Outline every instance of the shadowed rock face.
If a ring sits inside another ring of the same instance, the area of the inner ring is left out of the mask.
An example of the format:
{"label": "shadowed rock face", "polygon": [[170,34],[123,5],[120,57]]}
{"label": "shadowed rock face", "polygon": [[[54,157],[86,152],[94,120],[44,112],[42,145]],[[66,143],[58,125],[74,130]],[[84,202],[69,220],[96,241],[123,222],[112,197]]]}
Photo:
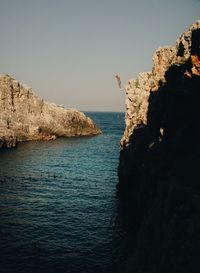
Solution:
{"label": "shadowed rock face", "polygon": [[[169,68],[174,65],[181,65],[185,63],[190,60],[193,65],[192,68],[192,74],[198,74],[199,69],[200,65],[199,57],[199,35],[200,21],[196,21],[189,29],[189,30],[183,33],[176,42],[176,46],[171,46],[163,47],[158,49],[153,56],[153,66],[152,71],[140,73],[137,79],[131,79],[125,87],[126,95],[126,116],[125,120],[126,124],[126,128],[123,137],[121,141],[121,146],[124,147],[128,145],[130,136],[132,135],[134,129],[147,124],[147,116],[149,101],[150,92],[155,92],[159,89],[160,85],[165,83],[166,81],[165,75]],[[186,73],[189,71],[185,71]]]}
{"label": "shadowed rock face", "polygon": [[34,93],[30,87],[26,86],[6,75],[0,75],[0,148],[7,148],[16,146],[17,141],[40,140],[50,140],[59,137],[85,136],[90,135],[97,135],[101,133],[100,129],[96,126],[90,118],[86,117],[83,113],[73,109],[67,109],[52,103],[48,103],[41,99]]}
{"label": "shadowed rock face", "polygon": [[200,267],[198,254],[200,250],[199,232],[200,228],[200,176],[199,171],[200,159],[200,110],[199,106],[200,92],[200,21],[196,21],[178,40],[175,47],[170,47],[158,50],[154,56],[154,66],[151,72],[140,74],[138,79],[130,81],[126,87],[127,96],[126,101],[126,129],[121,142],[122,149],[120,156],[118,190],[125,204],[125,209],[122,213],[131,227],[129,233],[130,238],[129,253],[125,262],[119,272],[142,272],[155,273],[199,272]]}

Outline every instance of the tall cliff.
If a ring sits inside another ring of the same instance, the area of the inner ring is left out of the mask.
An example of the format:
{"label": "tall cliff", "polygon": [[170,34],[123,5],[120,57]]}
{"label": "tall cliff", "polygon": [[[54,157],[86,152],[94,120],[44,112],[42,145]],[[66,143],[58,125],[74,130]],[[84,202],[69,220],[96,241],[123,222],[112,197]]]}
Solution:
{"label": "tall cliff", "polygon": [[16,146],[17,141],[38,140],[44,139],[45,140],[55,139],[57,137],[86,136],[87,135],[96,135],[101,133],[100,129],[96,126],[90,118],[86,117],[83,113],[73,109],[67,109],[52,103],[48,103],[38,97],[31,88],[21,83],[7,75],[0,75],[0,148],[12,147]]}
{"label": "tall cliff", "polygon": [[152,71],[139,74],[138,78],[129,81],[126,87],[126,128],[121,143],[120,163],[118,170],[119,179],[118,190],[126,204],[126,217],[132,227],[130,234],[133,243],[127,256],[127,260],[122,266],[121,272],[154,272],[158,273],[199,272],[200,268],[198,254],[200,250],[199,232],[200,228],[200,188],[199,184],[200,178],[199,171],[200,141],[200,110],[199,106],[200,98],[200,21],[196,21],[187,31],[182,34],[173,47],[159,48],[153,56],[153,66]]}

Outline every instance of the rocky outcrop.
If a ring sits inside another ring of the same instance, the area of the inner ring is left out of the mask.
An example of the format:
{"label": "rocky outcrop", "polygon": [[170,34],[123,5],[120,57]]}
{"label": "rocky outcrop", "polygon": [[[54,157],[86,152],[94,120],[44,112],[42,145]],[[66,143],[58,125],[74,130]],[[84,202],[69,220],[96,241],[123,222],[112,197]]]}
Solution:
{"label": "rocky outcrop", "polygon": [[86,117],[83,113],[73,109],[66,109],[61,106],[52,103],[48,103],[38,97],[31,88],[21,83],[7,75],[0,75],[0,148],[14,147],[18,141],[39,140],[50,140],[59,137],[85,136],[90,135],[97,135],[101,133],[100,129],[96,126],[90,118]]}
{"label": "rocky outcrop", "polygon": [[123,200],[123,207],[125,207],[126,223],[130,223],[129,235],[131,239],[126,262],[122,264],[119,272],[138,272],[159,273],[198,272],[200,267],[198,256],[200,249],[199,233],[200,223],[199,215],[200,211],[199,163],[200,147],[199,141],[200,135],[200,110],[199,106],[200,98],[200,21],[197,21],[185,32],[179,38],[174,47],[167,47],[158,49],[153,57],[154,66],[151,72],[141,73],[137,79],[129,81],[126,87],[126,129],[121,144],[120,162],[118,171],[119,177],[118,190]]}
{"label": "rocky outcrop", "polygon": [[[188,31],[184,32],[177,41],[175,46],[162,47],[157,50],[153,56],[153,66],[152,71],[148,72],[140,73],[137,79],[131,79],[125,87],[126,95],[126,118],[125,116],[126,128],[123,137],[121,141],[121,146],[124,147],[128,145],[129,141],[134,129],[147,124],[148,107],[149,101],[149,97],[151,92],[156,92],[162,84],[166,83],[166,72],[174,65],[180,66],[189,61],[190,61],[192,67],[187,68],[185,72],[189,78],[193,74],[200,75],[200,62],[198,54],[197,56],[199,38],[198,37],[198,30],[200,27],[200,21],[197,21],[190,27]],[[194,42],[192,44],[192,33]]]}

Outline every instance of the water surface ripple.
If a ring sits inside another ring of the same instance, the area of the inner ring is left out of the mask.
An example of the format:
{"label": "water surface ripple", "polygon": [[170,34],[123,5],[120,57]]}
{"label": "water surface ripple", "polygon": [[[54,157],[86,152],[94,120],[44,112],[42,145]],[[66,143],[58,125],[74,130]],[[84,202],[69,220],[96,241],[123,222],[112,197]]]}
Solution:
{"label": "water surface ripple", "polygon": [[100,273],[113,272],[120,255],[119,243],[120,239],[120,228],[117,223],[117,206],[118,202],[115,188],[117,181],[117,169],[119,153],[119,141],[122,135],[124,127],[124,115],[120,113],[88,113],[96,121],[103,131],[102,135],[95,137],[72,138],[46,142],[29,142],[21,144],[14,150],[0,151],[0,246],[1,272],[25,272],[42,272],[55,273],[59,272],[76,273]]}

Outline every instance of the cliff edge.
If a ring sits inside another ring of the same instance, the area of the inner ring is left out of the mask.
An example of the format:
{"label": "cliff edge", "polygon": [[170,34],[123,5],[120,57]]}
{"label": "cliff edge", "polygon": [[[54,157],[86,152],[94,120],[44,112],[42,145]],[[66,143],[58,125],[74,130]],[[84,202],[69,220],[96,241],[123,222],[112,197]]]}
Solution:
{"label": "cliff edge", "polygon": [[200,134],[200,110],[199,106],[200,96],[200,21],[196,21],[188,30],[181,35],[174,46],[159,48],[153,56],[153,66],[152,71],[139,74],[138,78],[129,81],[125,88],[126,92],[126,128],[121,143],[120,163],[118,170],[119,180],[118,189],[126,208],[126,219],[132,227],[130,233],[131,241],[129,254],[127,256],[127,261],[122,264],[121,272],[148,273],[154,272],[158,273],[199,272],[200,268],[198,254],[200,250],[199,232],[200,228],[200,207],[199,166],[200,146],[199,142]]}
{"label": "cliff edge", "polygon": [[83,113],[73,109],[65,109],[64,107],[51,103],[46,102],[35,94],[31,88],[21,83],[7,75],[0,75],[0,148],[4,148],[15,147],[18,141],[39,140],[50,140],[59,137],[85,136],[92,135],[97,135],[101,133],[100,129],[96,126],[90,118],[86,117]]}

